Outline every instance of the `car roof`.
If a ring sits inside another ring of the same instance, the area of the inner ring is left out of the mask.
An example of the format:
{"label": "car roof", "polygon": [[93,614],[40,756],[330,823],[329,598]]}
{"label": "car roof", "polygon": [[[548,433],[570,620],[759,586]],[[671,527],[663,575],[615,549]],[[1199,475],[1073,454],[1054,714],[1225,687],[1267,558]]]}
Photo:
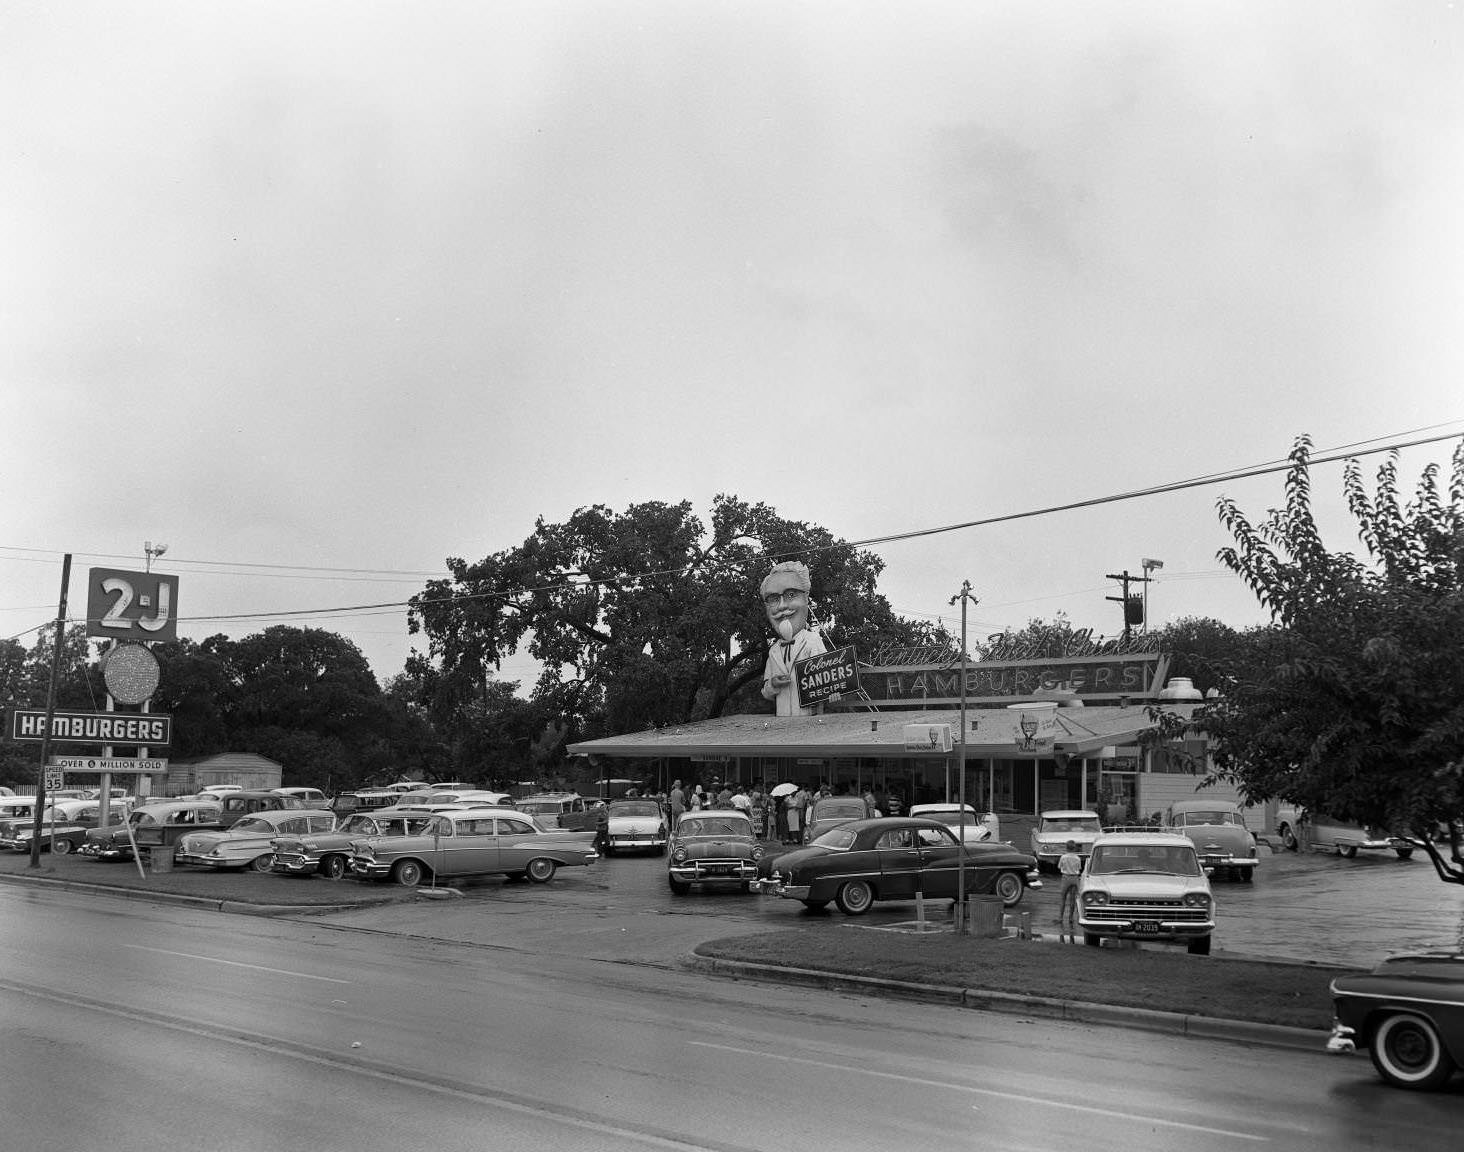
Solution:
{"label": "car roof", "polygon": [[1188,799],[1175,801],[1170,804],[1170,809],[1179,811],[1198,810],[1219,810],[1232,809],[1239,810],[1241,806],[1232,800],[1220,798],[1212,799]]}
{"label": "car roof", "polygon": [[1048,810],[1040,813],[1040,819],[1075,818],[1083,818],[1100,819],[1097,812],[1089,810],[1081,810],[1066,809],[1062,810]]}
{"label": "car roof", "polygon": [[912,805],[909,811],[913,815],[931,811],[959,811],[964,807],[965,811],[976,812],[975,808],[969,804],[963,805],[956,803],[929,803]]}
{"label": "car roof", "polygon": [[334,818],[336,813],[328,809],[316,808],[301,808],[297,809],[264,809],[253,812],[247,813],[243,819],[264,818],[267,822],[271,822],[315,816],[324,816]]}
{"label": "car roof", "polygon": [[1158,832],[1115,832],[1102,834],[1094,842],[1095,847],[1102,845],[1135,846],[1156,846],[1193,847],[1193,843],[1188,837],[1178,833]]}

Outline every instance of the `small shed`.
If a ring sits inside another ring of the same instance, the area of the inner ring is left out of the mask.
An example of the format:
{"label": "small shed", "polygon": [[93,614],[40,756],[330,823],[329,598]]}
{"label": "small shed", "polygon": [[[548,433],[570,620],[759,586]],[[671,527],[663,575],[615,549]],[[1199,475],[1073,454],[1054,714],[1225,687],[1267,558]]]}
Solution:
{"label": "small shed", "polygon": [[269,790],[282,786],[282,765],[259,754],[246,752],[231,752],[193,760],[170,760],[165,789],[166,796],[189,795],[212,785],[229,784],[252,790]]}

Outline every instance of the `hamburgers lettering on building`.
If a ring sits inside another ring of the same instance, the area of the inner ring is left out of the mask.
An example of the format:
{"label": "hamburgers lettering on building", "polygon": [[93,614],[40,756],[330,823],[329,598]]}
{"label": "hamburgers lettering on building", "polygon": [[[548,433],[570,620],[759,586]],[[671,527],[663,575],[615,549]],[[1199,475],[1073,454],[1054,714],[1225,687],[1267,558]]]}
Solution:
{"label": "hamburgers lettering on building", "polygon": [[[52,716],[50,739],[59,742],[137,746],[165,746],[171,743],[171,716],[152,713],[93,712],[71,712],[55,711]],[[40,710],[14,709],[11,714],[10,737],[19,741],[41,741],[46,739],[46,711]]]}

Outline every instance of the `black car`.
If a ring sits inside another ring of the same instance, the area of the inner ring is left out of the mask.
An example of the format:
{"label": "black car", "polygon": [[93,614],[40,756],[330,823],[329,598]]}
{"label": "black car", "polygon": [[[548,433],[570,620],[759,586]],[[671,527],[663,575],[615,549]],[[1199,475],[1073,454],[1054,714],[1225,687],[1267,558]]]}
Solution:
{"label": "black car", "polygon": [[811,844],[761,863],[759,890],[803,903],[811,909],[823,908],[832,900],[847,915],[863,915],[875,901],[912,900],[918,896],[956,900],[961,872],[964,867],[966,895],[998,895],[1006,908],[1018,905],[1027,887],[1041,887],[1035,858],[1004,843],[968,843],[963,846],[949,826],[936,820],[905,817],[886,817],[846,822],[823,834]]}

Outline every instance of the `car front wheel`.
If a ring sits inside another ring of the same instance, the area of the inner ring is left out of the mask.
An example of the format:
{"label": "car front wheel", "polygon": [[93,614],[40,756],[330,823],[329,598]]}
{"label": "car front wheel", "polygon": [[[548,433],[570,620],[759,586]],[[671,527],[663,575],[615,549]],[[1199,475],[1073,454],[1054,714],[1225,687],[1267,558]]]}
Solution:
{"label": "car front wheel", "polygon": [[63,839],[53,840],[51,847],[52,854],[61,855],[65,855],[72,851],[72,845],[70,841]]}
{"label": "car front wheel", "polygon": [[544,858],[536,858],[528,863],[526,867],[526,874],[531,881],[539,884],[546,883],[554,877],[557,867],[555,861]]}
{"label": "car front wheel", "polygon": [[1299,842],[1294,828],[1288,824],[1280,826],[1279,832],[1283,846],[1286,850],[1295,852],[1299,850]]}
{"label": "car front wheel", "polygon": [[1342,858],[1349,859],[1355,858],[1358,850],[1355,845],[1346,844],[1338,845],[1338,850],[1339,854]]}
{"label": "car front wheel", "polygon": [[841,911],[848,915],[861,915],[867,912],[874,901],[873,890],[866,881],[848,881],[841,886],[836,895],[836,902]]}
{"label": "car front wheel", "polygon": [[319,869],[321,875],[329,880],[336,881],[342,879],[346,873],[347,869],[345,857],[338,855],[329,855],[322,859]]}
{"label": "car front wheel", "polygon": [[673,894],[679,896],[686,896],[690,891],[691,885],[686,882],[678,880],[676,878],[668,876],[668,886]]}
{"label": "car front wheel", "polygon": [[1001,898],[1005,908],[1012,908],[1021,903],[1025,890],[1025,885],[1021,876],[1010,872],[999,874],[996,880],[995,887],[995,894]]}
{"label": "car front wheel", "polygon": [[1388,1015],[1377,1025],[1370,1047],[1370,1055],[1377,1071],[1384,1080],[1398,1087],[1417,1090],[1432,1090],[1441,1087],[1455,1071],[1455,1064],[1443,1046],[1436,1030],[1430,1021],[1419,1015],[1399,1012]]}
{"label": "car front wheel", "polygon": [[1211,937],[1209,936],[1191,938],[1188,942],[1187,949],[1189,954],[1194,955],[1208,956],[1211,952]]}
{"label": "car front wheel", "polygon": [[267,853],[254,858],[250,863],[250,868],[257,873],[267,873],[272,870],[273,862],[273,857],[272,853]]}

